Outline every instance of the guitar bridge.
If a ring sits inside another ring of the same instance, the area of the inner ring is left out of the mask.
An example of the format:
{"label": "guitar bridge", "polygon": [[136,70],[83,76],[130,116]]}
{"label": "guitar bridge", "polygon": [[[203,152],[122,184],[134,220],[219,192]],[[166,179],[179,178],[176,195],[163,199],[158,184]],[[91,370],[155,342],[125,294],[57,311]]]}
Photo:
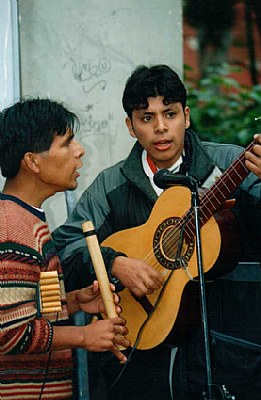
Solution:
{"label": "guitar bridge", "polygon": [[183,257],[180,258],[175,260],[174,263],[174,269],[178,269],[181,268],[186,269],[188,267],[188,263],[186,259]]}

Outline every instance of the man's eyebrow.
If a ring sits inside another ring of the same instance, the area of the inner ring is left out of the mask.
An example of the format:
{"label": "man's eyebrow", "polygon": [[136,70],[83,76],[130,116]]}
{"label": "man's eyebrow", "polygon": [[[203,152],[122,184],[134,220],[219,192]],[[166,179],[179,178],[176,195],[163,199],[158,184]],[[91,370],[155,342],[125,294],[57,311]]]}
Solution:
{"label": "man's eyebrow", "polygon": [[[150,111],[146,109],[139,109],[141,110],[137,110],[140,114],[144,115],[145,114],[153,114],[157,111]],[[164,106],[167,107],[162,110],[163,111],[165,112],[171,110],[176,109],[175,105],[173,105],[169,104],[169,105]]]}

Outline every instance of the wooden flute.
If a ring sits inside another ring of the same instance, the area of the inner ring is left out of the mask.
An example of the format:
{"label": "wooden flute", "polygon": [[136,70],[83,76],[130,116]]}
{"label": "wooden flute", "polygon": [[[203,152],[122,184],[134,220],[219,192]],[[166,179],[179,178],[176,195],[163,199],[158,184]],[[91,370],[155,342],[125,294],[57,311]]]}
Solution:
{"label": "wooden flute", "polygon": [[[85,221],[82,225],[83,234],[86,240],[87,246],[89,250],[93,265],[99,285],[100,292],[105,306],[106,313],[108,318],[113,318],[118,316],[116,311],[115,304],[112,291],[111,292],[110,284],[104,262],[94,227],[92,221]],[[118,345],[119,350],[123,350],[126,348]]]}
{"label": "wooden flute", "polygon": [[82,228],[86,241],[90,254],[96,275],[99,285],[100,290],[105,307],[107,316],[109,318],[113,318],[118,316],[116,312],[115,305],[112,292],[110,287],[110,283],[108,277],[103,258],[101,253],[100,248],[94,227],[92,221],[87,221],[82,224]]}

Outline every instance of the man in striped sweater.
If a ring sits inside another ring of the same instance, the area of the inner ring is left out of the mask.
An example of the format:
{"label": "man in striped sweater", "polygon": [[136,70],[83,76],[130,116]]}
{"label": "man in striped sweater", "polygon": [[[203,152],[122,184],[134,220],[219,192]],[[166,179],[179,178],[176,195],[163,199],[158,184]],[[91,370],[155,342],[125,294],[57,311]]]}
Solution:
{"label": "man in striped sweater", "polygon": [[[97,352],[110,350],[123,363],[127,359],[118,349],[118,344],[128,348],[129,341],[124,338],[127,332],[124,320],[119,317],[95,322],[86,326],[77,327],[68,325],[68,316],[79,310],[94,313],[105,309],[96,280],[90,287],[65,293],[62,270],[49,231],[44,212],[41,208],[42,203],[57,192],[77,188],[78,169],[82,166],[83,147],[74,140],[74,129],[78,122],[77,117],[62,105],[47,99],[31,99],[19,102],[3,111],[0,122],[0,165],[2,174],[6,180],[0,199],[0,318],[1,325],[0,338],[0,365],[1,377],[0,398],[9,400],[18,399],[68,399],[73,397],[72,376],[72,348],[82,348]],[[46,300],[45,292],[55,295]],[[120,299],[114,294],[115,304]],[[116,306],[119,313],[120,308]]]}

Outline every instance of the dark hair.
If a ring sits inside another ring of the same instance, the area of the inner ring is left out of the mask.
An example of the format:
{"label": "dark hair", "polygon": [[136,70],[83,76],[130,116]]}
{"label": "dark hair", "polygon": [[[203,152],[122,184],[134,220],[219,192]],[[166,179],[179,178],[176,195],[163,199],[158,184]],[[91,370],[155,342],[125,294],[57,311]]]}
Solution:
{"label": "dark hair", "polygon": [[48,151],[56,135],[63,136],[68,129],[74,130],[74,126],[79,127],[79,121],[76,115],[66,109],[63,105],[48,99],[37,99],[25,99],[18,102],[12,106],[6,109],[1,113],[0,122],[0,166],[2,175],[7,178],[12,178],[16,176],[19,170],[21,161],[27,152],[34,152],[39,153],[44,151]]}
{"label": "dark hair", "polygon": [[142,65],[135,69],[127,81],[124,91],[122,101],[123,107],[129,118],[131,118],[133,110],[137,109],[148,108],[148,103],[147,98],[152,97],[163,96],[165,105],[171,102],[180,102],[185,109],[187,96],[185,87],[176,72],[166,65],[156,65],[149,67]]}

